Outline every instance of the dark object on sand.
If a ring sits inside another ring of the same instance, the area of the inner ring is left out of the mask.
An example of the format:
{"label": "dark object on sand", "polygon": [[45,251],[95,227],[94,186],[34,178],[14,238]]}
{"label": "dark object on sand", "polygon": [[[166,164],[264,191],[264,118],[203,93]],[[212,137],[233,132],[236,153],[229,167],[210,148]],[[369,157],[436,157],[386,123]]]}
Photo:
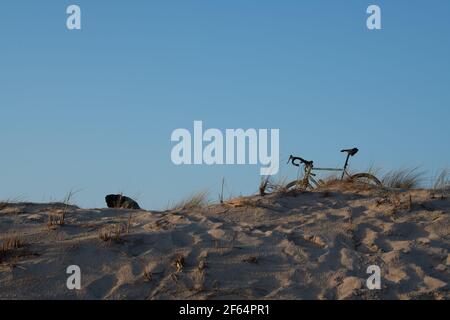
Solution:
{"label": "dark object on sand", "polygon": [[105,198],[108,208],[114,208],[129,209],[133,209],[137,210],[141,209],[137,202],[128,197],[120,195],[107,195]]}

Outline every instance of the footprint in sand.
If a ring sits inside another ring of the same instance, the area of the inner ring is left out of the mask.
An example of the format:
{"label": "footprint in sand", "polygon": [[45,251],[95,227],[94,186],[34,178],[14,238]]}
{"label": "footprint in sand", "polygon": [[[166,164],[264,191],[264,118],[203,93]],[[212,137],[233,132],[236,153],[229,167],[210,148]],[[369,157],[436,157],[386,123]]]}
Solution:
{"label": "footprint in sand", "polygon": [[107,297],[112,288],[114,288],[117,282],[117,278],[113,275],[106,275],[90,283],[86,288],[86,299],[103,299]]}
{"label": "footprint in sand", "polygon": [[175,231],[171,233],[171,237],[173,245],[177,247],[185,247],[190,246],[192,245],[194,241],[193,237],[189,234],[185,232],[181,231]]}

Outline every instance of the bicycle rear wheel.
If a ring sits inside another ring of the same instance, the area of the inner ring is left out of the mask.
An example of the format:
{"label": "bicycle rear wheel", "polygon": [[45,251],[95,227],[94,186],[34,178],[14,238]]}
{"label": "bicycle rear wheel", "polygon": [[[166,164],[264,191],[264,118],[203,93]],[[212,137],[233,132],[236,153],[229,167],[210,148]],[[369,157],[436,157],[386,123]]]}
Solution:
{"label": "bicycle rear wheel", "polygon": [[382,185],[381,181],[373,175],[368,173],[360,173],[350,176],[350,178],[353,182],[354,181],[370,185],[374,186],[381,187]]}

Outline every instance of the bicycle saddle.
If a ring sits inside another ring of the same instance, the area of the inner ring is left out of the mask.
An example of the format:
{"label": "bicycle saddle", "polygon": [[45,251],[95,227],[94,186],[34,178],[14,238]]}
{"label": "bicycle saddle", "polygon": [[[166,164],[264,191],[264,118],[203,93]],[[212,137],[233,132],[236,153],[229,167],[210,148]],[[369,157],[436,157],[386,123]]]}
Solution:
{"label": "bicycle saddle", "polygon": [[359,150],[358,148],[355,148],[351,149],[347,149],[341,150],[341,152],[345,152],[349,154],[350,156],[354,156]]}

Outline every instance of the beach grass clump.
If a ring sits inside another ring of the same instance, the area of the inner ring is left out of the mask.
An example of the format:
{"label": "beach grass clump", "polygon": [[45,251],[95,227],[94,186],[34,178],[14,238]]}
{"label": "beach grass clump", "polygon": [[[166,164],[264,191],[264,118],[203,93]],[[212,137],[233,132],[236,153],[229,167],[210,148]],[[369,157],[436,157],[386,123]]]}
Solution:
{"label": "beach grass clump", "polygon": [[406,168],[394,170],[390,171],[383,176],[382,182],[383,186],[394,188],[410,190],[411,189],[415,189],[419,188],[422,184],[424,180],[424,172],[417,170],[420,168]]}
{"label": "beach grass clump", "polygon": [[169,212],[170,211],[191,210],[194,209],[202,208],[208,205],[208,198],[209,192],[205,191],[201,191],[192,195],[187,198],[180,201],[180,202],[176,203],[169,208]]}

